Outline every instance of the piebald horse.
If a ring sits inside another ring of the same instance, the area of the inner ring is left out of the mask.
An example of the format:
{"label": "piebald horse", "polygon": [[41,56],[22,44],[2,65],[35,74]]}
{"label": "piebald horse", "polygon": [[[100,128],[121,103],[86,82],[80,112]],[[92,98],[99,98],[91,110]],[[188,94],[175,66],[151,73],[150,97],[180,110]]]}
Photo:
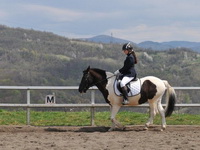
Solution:
{"label": "piebald horse", "polygon": [[[161,126],[161,131],[165,130],[166,128],[166,118],[164,117],[167,117],[171,115],[174,109],[176,99],[176,95],[174,90],[169,84],[166,80],[162,80],[156,77],[152,76],[145,76],[147,77],[140,78],[141,82],[141,87],[140,94],[128,98],[130,103],[129,102],[128,106],[134,106],[142,104],[146,102],[148,102],[150,107],[150,113],[149,118],[146,124],[144,129],[146,129],[147,130],[150,125],[153,124],[153,120],[156,114],[159,112],[162,121]],[[124,126],[119,123],[116,119],[115,117],[119,110],[122,105],[123,97],[121,96],[117,96],[114,91],[114,87],[113,85],[116,78],[116,77],[113,73],[104,71],[104,70],[94,68],[90,68],[90,66],[85,70],[83,72],[83,76],[81,82],[79,86],[79,92],[82,93],[86,93],[87,90],[91,87],[95,85],[101,92],[107,103],[110,105],[111,109],[111,117],[112,125],[110,129],[108,130],[110,131],[115,130],[116,126],[124,130]],[[165,93],[166,91],[166,105],[165,110],[161,104],[161,102],[162,98]]]}

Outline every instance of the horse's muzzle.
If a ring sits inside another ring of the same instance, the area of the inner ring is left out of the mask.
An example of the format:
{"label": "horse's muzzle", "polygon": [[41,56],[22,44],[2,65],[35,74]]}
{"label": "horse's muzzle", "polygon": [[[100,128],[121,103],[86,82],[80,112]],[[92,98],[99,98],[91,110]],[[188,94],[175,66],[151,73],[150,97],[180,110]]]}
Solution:
{"label": "horse's muzzle", "polygon": [[77,90],[81,93],[86,93],[86,90],[78,88],[80,89]]}

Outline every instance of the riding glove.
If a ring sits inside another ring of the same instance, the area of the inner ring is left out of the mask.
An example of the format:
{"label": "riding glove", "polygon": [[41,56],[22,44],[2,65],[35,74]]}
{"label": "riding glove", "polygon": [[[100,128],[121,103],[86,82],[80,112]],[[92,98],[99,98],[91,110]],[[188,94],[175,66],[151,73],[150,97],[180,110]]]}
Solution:
{"label": "riding glove", "polygon": [[120,74],[119,70],[118,70],[114,72],[114,75],[119,75]]}

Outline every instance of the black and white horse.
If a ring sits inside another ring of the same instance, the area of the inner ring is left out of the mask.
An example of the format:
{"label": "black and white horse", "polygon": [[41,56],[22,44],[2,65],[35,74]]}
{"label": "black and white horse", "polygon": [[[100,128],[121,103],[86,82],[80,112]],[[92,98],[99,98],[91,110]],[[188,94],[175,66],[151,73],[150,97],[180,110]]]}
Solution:
{"label": "black and white horse", "polygon": [[[137,95],[132,97],[129,97],[129,106],[133,106],[143,104],[141,103],[149,102],[150,110],[150,115],[149,119],[145,125],[145,129],[147,129],[151,125],[149,124],[153,124],[153,120],[157,112],[158,114],[158,111],[160,115],[162,120],[161,131],[163,131],[166,127],[166,121],[165,117],[170,116],[172,113],[174,109],[176,97],[175,91],[174,90],[169,84],[166,80],[162,80],[156,77],[152,76],[146,76],[148,77],[141,78],[141,87],[140,94]],[[115,118],[115,117],[119,110],[122,105],[123,96],[117,96],[114,91],[114,87],[113,85],[116,78],[112,73],[104,71],[104,70],[92,68],[88,67],[84,72],[83,70],[83,76],[81,82],[79,86],[79,92],[82,93],[86,93],[87,90],[92,86],[96,85],[103,95],[106,101],[111,107],[111,115],[112,127],[108,131],[112,131],[116,126],[120,128],[124,128]],[[166,90],[166,104],[165,110],[161,104],[161,100]]]}

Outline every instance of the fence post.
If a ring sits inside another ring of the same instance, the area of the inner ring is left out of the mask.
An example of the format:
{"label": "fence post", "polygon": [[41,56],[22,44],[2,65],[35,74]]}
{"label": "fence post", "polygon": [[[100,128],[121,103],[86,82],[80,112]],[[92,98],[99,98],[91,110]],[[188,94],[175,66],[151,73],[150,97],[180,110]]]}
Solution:
{"label": "fence post", "polygon": [[[30,108],[27,108],[27,117],[26,115],[27,119],[27,125],[30,125]],[[27,105],[31,104],[30,103],[30,90],[27,90]]]}
{"label": "fence post", "polygon": [[[95,124],[94,120],[95,116],[95,108],[93,107],[91,107],[91,125],[94,126]],[[95,104],[95,90],[91,90],[91,104]]]}

